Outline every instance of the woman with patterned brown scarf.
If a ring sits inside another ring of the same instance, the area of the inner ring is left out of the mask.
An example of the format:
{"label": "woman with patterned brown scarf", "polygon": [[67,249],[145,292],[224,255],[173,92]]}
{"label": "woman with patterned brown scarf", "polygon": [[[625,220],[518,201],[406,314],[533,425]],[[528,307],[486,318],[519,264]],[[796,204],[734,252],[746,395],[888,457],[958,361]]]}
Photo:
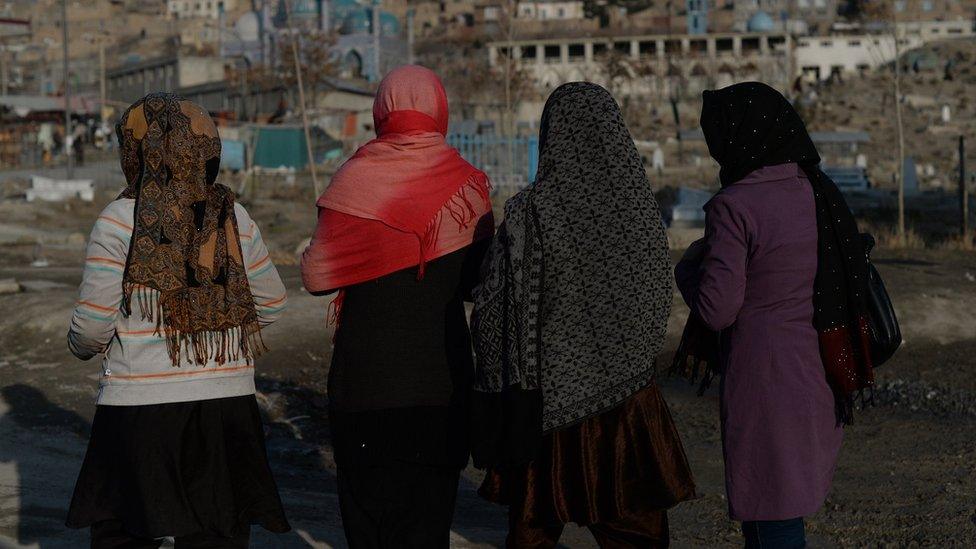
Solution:
{"label": "woman with patterned brown scarf", "polygon": [[287,295],[254,222],[227,187],[217,184],[221,143],[211,116],[199,106],[169,93],[152,93],[128,107],[116,127],[127,188],[99,215],[89,241],[80,297],[72,318],[67,340],[72,353],[84,360],[103,354],[101,379],[88,451],[78,479],[67,520],[69,528],[91,527],[92,547],[159,547],[164,536],[174,536],[178,547],[247,547],[252,523],[277,533],[289,530],[267,460],[263,430],[254,394],[254,359],[264,348],[259,331],[279,317]]}

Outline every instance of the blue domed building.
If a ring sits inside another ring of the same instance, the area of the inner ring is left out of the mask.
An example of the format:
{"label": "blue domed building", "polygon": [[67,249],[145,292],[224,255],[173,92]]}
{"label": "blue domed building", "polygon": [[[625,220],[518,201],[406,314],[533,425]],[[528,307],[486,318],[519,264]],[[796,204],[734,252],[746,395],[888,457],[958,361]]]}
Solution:
{"label": "blue domed building", "polygon": [[371,0],[278,0],[273,7],[247,12],[234,23],[233,33],[237,35],[238,40],[228,43],[223,52],[227,56],[245,57],[253,63],[267,62],[275,58],[273,52],[280,37],[278,32],[289,28],[289,9],[292,27],[309,30],[326,30],[336,33],[335,54],[341,65],[343,76],[377,81],[388,69],[407,62],[407,44],[401,37],[403,33],[400,20],[392,13],[380,9],[379,18],[379,38],[382,67],[375,67],[373,24],[373,14],[376,7]]}
{"label": "blue domed building", "polygon": [[758,11],[751,16],[747,23],[746,28],[748,32],[762,33],[776,31],[776,24],[772,17],[764,11]]}

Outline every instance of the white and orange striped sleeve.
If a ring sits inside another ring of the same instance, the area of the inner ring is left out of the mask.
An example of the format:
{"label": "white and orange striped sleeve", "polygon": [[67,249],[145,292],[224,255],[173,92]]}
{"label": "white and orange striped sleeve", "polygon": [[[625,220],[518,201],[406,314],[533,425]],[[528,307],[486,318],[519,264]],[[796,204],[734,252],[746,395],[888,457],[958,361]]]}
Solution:
{"label": "white and orange striped sleeve", "polygon": [[256,224],[246,212],[242,206],[236,205],[238,220],[241,230],[241,241],[243,256],[247,269],[248,282],[256,306],[259,324],[264,327],[278,320],[286,307],[287,301],[287,292],[271,259],[266,245]]}
{"label": "white and orange striped sleeve", "polygon": [[87,246],[85,264],[79,298],[74,309],[68,334],[68,346],[72,353],[79,358],[87,360],[99,353],[104,352],[116,331],[116,322],[122,297],[122,281],[132,230],[132,201],[116,201],[109,204],[96,220]]}

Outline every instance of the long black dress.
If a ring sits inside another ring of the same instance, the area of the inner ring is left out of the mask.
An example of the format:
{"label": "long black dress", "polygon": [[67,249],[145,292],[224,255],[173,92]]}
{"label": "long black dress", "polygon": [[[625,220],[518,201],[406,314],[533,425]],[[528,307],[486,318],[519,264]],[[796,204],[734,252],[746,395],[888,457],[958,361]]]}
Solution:
{"label": "long black dress", "polygon": [[97,405],[89,445],[69,509],[67,525],[74,529],[114,522],[118,530],[133,538],[147,539],[205,533],[218,537],[229,538],[245,535],[252,524],[259,524],[269,531],[280,533],[290,530],[267,458],[262,422],[254,395],[195,401],[133,406]]}
{"label": "long black dress", "polygon": [[347,540],[354,547],[447,547],[459,475],[468,460],[467,405],[473,367],[471,342],[463,304],[476,282],[487,242],[480,242],[427,263],[424,279],[418,280],[416,266],[347,288],[336,338],[329,378],[330,418],[337,465],[340,504]]}

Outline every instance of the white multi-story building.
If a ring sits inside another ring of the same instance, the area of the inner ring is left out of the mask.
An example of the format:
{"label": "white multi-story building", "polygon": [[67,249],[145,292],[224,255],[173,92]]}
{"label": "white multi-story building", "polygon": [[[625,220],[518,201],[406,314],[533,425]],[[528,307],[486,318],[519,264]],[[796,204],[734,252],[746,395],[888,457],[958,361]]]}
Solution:
{"label": "white multi-story building", "polygon": [[[876,34],[858,33],[803,37],[796,41],[796,68],[809,80],[822,80],[834,75],[860,72],[892,62],[896,56],[895,37],[891,34]],[[970,39],[974,37],[973,22],[964,20],[951,21],[928,21],[900,23],[898,27],[898,51],[903,53],[921,46],[929,42],[946,39]]]}
{"label": "white multi-story building", "polygon": [[225,13],[233,10],[236,6],[236,0],[168,0],[167,5],[167,15],[171,18],[177,19],[190,18],[207,18],[216,19],[220,17],[221,12]]}
{"label": "white multi-story building", "polygon": [[655,35],[527,39],[508,42],[493,42],[488,44],[490,63],[494,66],[510,54],[542,90],[549,90],[568,81],[587,80],[609,85],[607,63],[621,63],[632,76],[619,83],[620,92],[629,95],[668,93],[679,85],[685,93],[696,93],[709,87],[719,87],[743,80],[762,80],[785,85],[791,80],[790,57],[792,37],[785,33],[717,33],[704,35]]}

